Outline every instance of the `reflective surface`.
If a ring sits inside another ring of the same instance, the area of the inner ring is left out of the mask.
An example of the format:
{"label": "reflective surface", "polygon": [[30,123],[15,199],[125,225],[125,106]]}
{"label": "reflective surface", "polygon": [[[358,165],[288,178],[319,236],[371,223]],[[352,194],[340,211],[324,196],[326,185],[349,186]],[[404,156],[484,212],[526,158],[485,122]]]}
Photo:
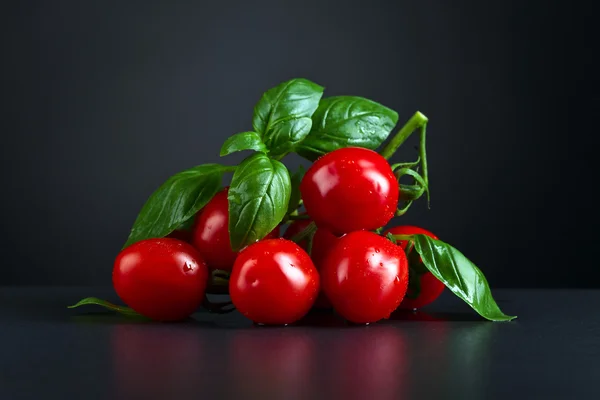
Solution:
{"label": "reflective surface", "polygon": [[173,325],[132,320],[94,308],[68,311],[65,307],[88,295],[117,300],[110,290],[87,288],[2,288],[0,294],[0,399],[60,398],[110,399],[163,398],[352,399],[455,398],[459,399],[522,398],[600,398],[600,388],[594,382],[600,375],[600,312],[600,291],[495,290],[496,298],[503,309],[520,317],[512,323],[494,323],[481,321],[469,308],[447,292],[424,313],[401,313],[389,321],[369,326],[350,326],[326,313],[311,314],[301,325],[283,328],[256,327],[237,313],[219,316],[197,312],[192,320]]}

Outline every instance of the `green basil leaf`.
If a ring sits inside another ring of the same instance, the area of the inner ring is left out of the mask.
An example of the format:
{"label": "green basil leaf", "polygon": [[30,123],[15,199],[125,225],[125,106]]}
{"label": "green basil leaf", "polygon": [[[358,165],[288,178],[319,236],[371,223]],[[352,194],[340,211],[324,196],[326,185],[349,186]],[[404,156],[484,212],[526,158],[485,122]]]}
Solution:
{"label": "green basil leaf", "polygon": [[274,157],[278,157],[286,154],[294,150],[296,145],[302,141],[309,133],[312,125],[312,121],[310,117],[304,117],[298,118],[294,117],[289,119],[283,120],[275,124],[266,139],[266,145],[269,150],[269,154]]}
{"label": "green basil leaf", "polygon": [[274,160],[261,153],[255,153],[243,161],[237,168],[234,174],[228,191],[229,211],[229,232],[232,249],[236,251],[247,245],[263,238],[279,225],[284,217],[290,200],[291,184],[288,170],[281,162]]}
{"label": "green basil leaf", "polygon": [[227,168],[217,164],[205,164],[181,172],[171,177],[152,194],[146,202],[136,219],[124,248],[134,243],[145,239],[163,237],[167,235],[191,218],[208,203],[221,187],[222,175]]}
{"label": "green basil leaf", "polygon": [[415,248],[420,255],[424,264],[431,273],[442,282],[455,294],[466,302],[481,316],[492,321],[509,321],[517,317],[505,315],[500,309],[492,296],[490,288],[486,279],[481,270],[477,267],[458,250],[446,243],[431,238],[425,235],[418,234],[413,236]]}
{"label": "green basil leaf", "polygon": [[220,156],[225,156],[230,154],[234,152],[246,150],[253,150],[266,153],[267,149],[260,136],[257,132],[250,131],[248,132],[242,132],[234,135],[228,138],[224,143],[220,151]]}
{"label": "green basil leaf", "polygon": [[97,305],[111,310],[127,316],[141,317],[145,318],[140,314],[136,312],[132,309],[128,307],[124,306],[119,306],[104,300],[94,297],[89,297],[81,300],[75,304],[67,307],[71,309],[86,305]]}
{"label": "green basil leaf", "polygon": [[297,78],[280,84],[264,93],[254,109],[253,122],[253,129],[259,133],[273,157],[281,156],[292,149],[306,137],[310,131],[312,123],[310,118],[317,108],[323,93],[324,87],[305,79]]}
{"label": "green basil leaf", "polygon": [[393,110],[373,101],[361,97],[351,96],[335,96],[322,99],[312,118],[313,122],[311,132],[297,147],[296,152],[302,156],[312,161],[322,155],[340,148],[353,146],[366,148],[374,150],[384,142],[398,121],[398,114]]}
{"label": "green basil leaf", "polygon": [[306,171],[302,165],[300,165],[295,173],[291,177],[291,193],[286,215],[288,215],[298,209],[301,200],[300,185]]}

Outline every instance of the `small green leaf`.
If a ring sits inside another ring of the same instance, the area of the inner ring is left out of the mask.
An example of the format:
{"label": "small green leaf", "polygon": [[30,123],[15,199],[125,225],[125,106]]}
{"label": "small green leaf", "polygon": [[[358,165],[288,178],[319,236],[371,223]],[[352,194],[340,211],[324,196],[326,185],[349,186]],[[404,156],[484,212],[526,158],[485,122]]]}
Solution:
{"label": "small green leaf", "polygon": [[266,153],[267,149],[260,136],[257,132],[250,131],[248,132],[242,132],[234,135],[228,138],[224,143],[220,151],[220,156],[225,156],[230,154],[234,152],[248,150],[253,150]]}
{"label": "small green leaf", "polygon": [[425,235],[418,234],[413,236],[414,243],[416,251],[420,254],[424,264],[431,273],[442,282],[455,294],[466,302],[481,316],[492,321],[509,321],[517,317],[505,315],[500,309],[492,296],[490,288],[486,279],[482,272],[458,250],[446,243],[431,238]]}
{"label": "small green leaf", "polygon": [[255,153],[243,161],[237,168],[234,174],[228,191],[229,211],[229,232],[232,249],[236,251],[247,245],[263,238],[279,225],[284,217],[290,200],[291,184],[288,170],[281,162],[271,159],[263,153]]}
{"label": "small green leaf", "polygon": [[291,193],[286,215],[288,215],[298,209],[301,200],[300,185],[305,173],[304,166],[300,165],[295,173],[291,177]]}
{"label": "small green leaf", "polygon": [[378,103],[361,97],[351,96],[335,96],[322,99],[312,117],[313,124],[310,133],[297,147],[297,153],[312,161],[324,154],[340,148],[352,146],[376,149],[388,136],[398,121],[398,113]]}
{"label": "small green leaf", "polygon": [[141,317],[145,318],[140,314],[136,312],[132,309],[128,307],[124,306],[119,306],[104,300],[94,297],[89,297],[81,300],[75,304],[67,307],[71,309],[86,305],[97,305],[119,313],[128,316]]}
{"label": "small green leaf", "polygon": [[171,177],[150,196],[137,217],[124,248],[136,242],[150,238],[157,238],[166,236],[182,224],[190,219],[202,208],[208,203],[221,187],[222,175],[228,168],[217,164],[204,164],[181,172]]}
{"label": "small green leaf", "polygon": [[269,150],[271,156],[279,157],[290,151],[307,136],[310,131],[312,123],[310,118],[317,108],[323,93],[323,87],[306,79],[297,78],[282,83],[264,93],[254,109],[253,128],[259,134]]}

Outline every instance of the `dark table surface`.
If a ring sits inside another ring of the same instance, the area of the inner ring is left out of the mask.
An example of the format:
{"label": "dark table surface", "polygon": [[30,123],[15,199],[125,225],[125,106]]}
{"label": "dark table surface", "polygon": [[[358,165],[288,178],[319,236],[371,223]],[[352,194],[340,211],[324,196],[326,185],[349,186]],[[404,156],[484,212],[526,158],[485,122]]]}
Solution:
{"label": "dark table surface", "polygon": [[237,313],[216,315],[200,312],[187,322],[169,324],[132,320],[94,307],[70,310],[65,307],[86,296],[96,296],[118,301],[110,290],[94,288],[0,288],[0,400],[56,398],[64,399],[211,398],[270,399],[405,399],[409,398],[494,399],[506,398],[551,399],[600,398],[600,311],[600,291],[544,290],[495,290],[495,296],[504,311],[520,317],[511,323],[494,323],[481,320],[470,308],[448,293],[424,312],[400,314],[387,321],[369,326],[350,326],[328,313],[315,313],[297,326],[271,328],[255,326]]}

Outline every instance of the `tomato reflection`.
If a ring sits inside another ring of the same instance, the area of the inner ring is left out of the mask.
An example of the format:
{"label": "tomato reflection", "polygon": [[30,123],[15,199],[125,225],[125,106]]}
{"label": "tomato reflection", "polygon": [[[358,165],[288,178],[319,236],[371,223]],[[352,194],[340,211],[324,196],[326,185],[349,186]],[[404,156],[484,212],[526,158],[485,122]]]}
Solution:
{"label": "tomato reflection", "polygon": [[201,382],[209,366],[202,364],[203,356],[203,346],[198,334],[187,326],[153,326],[145,325],[118,325],[114,327],[111,337],[112,356],[114,365],[116,390],[120,398],[179,398],[185,394],[189,394],[202,387]]}
{"label": "tomato reflection", "polygon": [[264,396],[271,398],[299,399],[310,398],[306,391],[310,387],[311,373],[315,367],[315,353],[314,344],[309,332],[299,328],[269,328],[255,326],[246,330],[236,331],[231,339],[229,350],[229,362],[235,384],[235,397],[244,398],[260,398]]}
{"label": "tomato reflection", "polygon": [[405,341],[401,329],[396,326],[374,325],[367,327],[358,327],[350,328],[332,337],[331,350],[323,349],[323,354],[331,355],[321,362],[323,369],[319,372],[328,378],[325,383],[327,396],[333,398],[346,398],[367,399],[372,398],[380,400],[403,398],[408,387],[408,370]]}

